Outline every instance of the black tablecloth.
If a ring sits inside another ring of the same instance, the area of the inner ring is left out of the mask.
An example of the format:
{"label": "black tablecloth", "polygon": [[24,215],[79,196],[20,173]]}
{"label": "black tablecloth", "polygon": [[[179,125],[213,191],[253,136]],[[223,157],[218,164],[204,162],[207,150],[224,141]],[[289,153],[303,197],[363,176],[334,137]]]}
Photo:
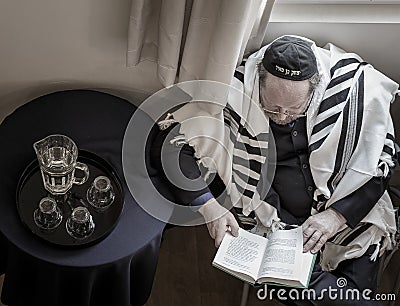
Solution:
{"label": "black tablecloth", "polygon": [[96,245],[79,249],[64,249],[56,247],[38,239],[24,227],[20,221],[16,207],[15,198],[17,183],[25,167],[36,158],[32,145],[36,141],[50,134],[64,134],[73,139],[79,148],[96,153],[115,167],[122,179],[123,175],[121,153],[124,132],[129,121],[136,108],[125,100],[108,94],[86,90],[74,90],[54,93],[36,99],[22,106],[4,120],[0,126],[0,271],[6,273],[1,300],[6,304],[14,306],[97,305],[141,305],[145,303],[150,293],[156,267],[159,246],[164,224],[150,216],[140,208],[130,194],[124,182],[125,204],[119,222],[110,235]]}

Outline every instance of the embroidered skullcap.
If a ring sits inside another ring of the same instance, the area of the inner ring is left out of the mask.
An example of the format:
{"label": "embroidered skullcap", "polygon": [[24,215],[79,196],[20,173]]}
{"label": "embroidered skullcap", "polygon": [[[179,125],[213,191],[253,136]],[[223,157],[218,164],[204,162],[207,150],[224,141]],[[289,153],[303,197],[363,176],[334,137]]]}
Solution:
{"label": "embroidered skullcap", "polygon": [[311,43],[296,37],[288,36],[284,36],[274,41],[266,50],[262,62],[268,72],[278,77],[290,80],[299,81],[308,79],[317,72],[317,64],[315,56],[311,48]]}

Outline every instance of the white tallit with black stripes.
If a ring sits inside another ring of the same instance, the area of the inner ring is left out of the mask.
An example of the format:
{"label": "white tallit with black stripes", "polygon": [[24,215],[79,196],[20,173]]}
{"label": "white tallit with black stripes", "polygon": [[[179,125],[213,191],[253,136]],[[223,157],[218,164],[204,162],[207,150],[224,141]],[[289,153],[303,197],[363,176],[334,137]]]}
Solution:
{"label": "white tallit with black stripes", "polygon": [[[390,105],[398,91],[398,85],[365,62],[356,54],[345,52],[331,44],[323,49],[318,47],[312,42],[318,65],[318,70],[322,77],[307,111],[307,132],[310,154],[309,162],[316,188],[314,195],[314,206],[312,214],[322,211],[359,188],[374,176],[386,176],[390,167],[394,166],[392,157],[395,153],[393,124],[389,112]],[[280,221],[276,208],[263,200],[265,193],[264,186],[260,186],[261,169],[268,155],[269,125],[259,105],[259,89],[257,65],[262,59],[265,49],[269,46],[265,46],[247,59],[244,66],[238,67],[236,74],[241,81],[236,78],[232,83],[233,90],[230,94],[225,108],[208,112],[202,107],[200,111],[193,105],[187,105],[173,114],[173,119],[181,123],[180,131],[186,142],[195,148],[196,155],[210,171],[217,171],[224,182],[233,205],[242,208],[245,216],[254,211],[259,221],[266,227],[275,227]],[[381,251],[391,247],[396,229],[393,208],[387,191],[381,198],[371,211],[354,230],[345,226],[323,249],[321,264],[324,270],[333,270],[343,260],[361,256],[371,244],[378,244],[374,257]],[[199,116],[195,124],[187,119]],[[213,124],[220,121],[224,124]],[[165,126],[165,121],[159,125]]]}

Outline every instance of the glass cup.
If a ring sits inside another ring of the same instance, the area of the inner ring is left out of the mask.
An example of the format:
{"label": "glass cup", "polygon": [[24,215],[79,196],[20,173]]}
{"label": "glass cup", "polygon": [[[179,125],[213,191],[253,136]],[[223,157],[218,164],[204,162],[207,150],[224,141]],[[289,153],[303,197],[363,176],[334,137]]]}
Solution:
{"label": "glass cup", "polygon": [[79,207],[74,208],[72,212],[70,217],[66,220],[66,229],[69,235],[77,239],[83,239],[89,236],[93,233],[95,226],[93,219],[90,213],[87,208],[82,206],[77,206]]}
{"label": "glass cup", "polygon": [[[79,162],[77,162],[78,153],[78,149],[76,145],[69,137],[62,135],[49,135],[49,136],[37,142],[35,142],[33,146],[38,159],[41,171],[43,182],[45,189],[53,195],[61,195],[66,193],[72,186],[74,184],[80,185],[86,182],[89,176],[89,170],[87,165]],[[75,177],[75,169],[83,170],[84,176],[80,178]]]}
{"label": "glass cup", "polygon": [[39,202],[39,206],[34,212],[34,220],[36,225],[40,228],[48,230],[54,229],[59,226],[62,220],[62,214],[60,209],[57,205],[55,200],[49,197],[45,197]]}
{"label": "glass cup", "polygon": [[111,183],[109,178],[105,176],[97,176],[90,187],[87,192],[87,199],[90,205],[94,207],[96,211],[103,211],[110,207],[114,200],[115,196]]}

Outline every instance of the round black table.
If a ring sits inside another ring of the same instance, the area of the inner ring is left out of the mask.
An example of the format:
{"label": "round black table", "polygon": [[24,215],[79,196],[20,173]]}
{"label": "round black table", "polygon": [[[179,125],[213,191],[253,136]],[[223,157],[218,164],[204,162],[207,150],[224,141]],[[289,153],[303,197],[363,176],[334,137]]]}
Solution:
{"label": "round black table", "polygon": [[[148,215],[134,200],[124,182],[125,203],[119,222],[111,233],[103,240],[92,246],[76,249],[59,248],[37,238],[21,223],[16,207],[16,187],[21,174],[26,166],[36,158],[32,145],[36,141],[50,134],[65,134],[74,140],[78,148],[93,152],[109,162],[123,179],[121,152],[124,133],[132,114],[138,109],[126,100],[107,94],[88,90],[72,90],[49,94],[38,98],[20,107],[3,121],[0,127],[0,274],[6,272],[1,299],[3,303],[12,306],[48,306],[131,305],[143,305],[149,297],[156,268],[158,254],[161,237],[165,224]],[[157,180],[156,174],[152,179]]]}

